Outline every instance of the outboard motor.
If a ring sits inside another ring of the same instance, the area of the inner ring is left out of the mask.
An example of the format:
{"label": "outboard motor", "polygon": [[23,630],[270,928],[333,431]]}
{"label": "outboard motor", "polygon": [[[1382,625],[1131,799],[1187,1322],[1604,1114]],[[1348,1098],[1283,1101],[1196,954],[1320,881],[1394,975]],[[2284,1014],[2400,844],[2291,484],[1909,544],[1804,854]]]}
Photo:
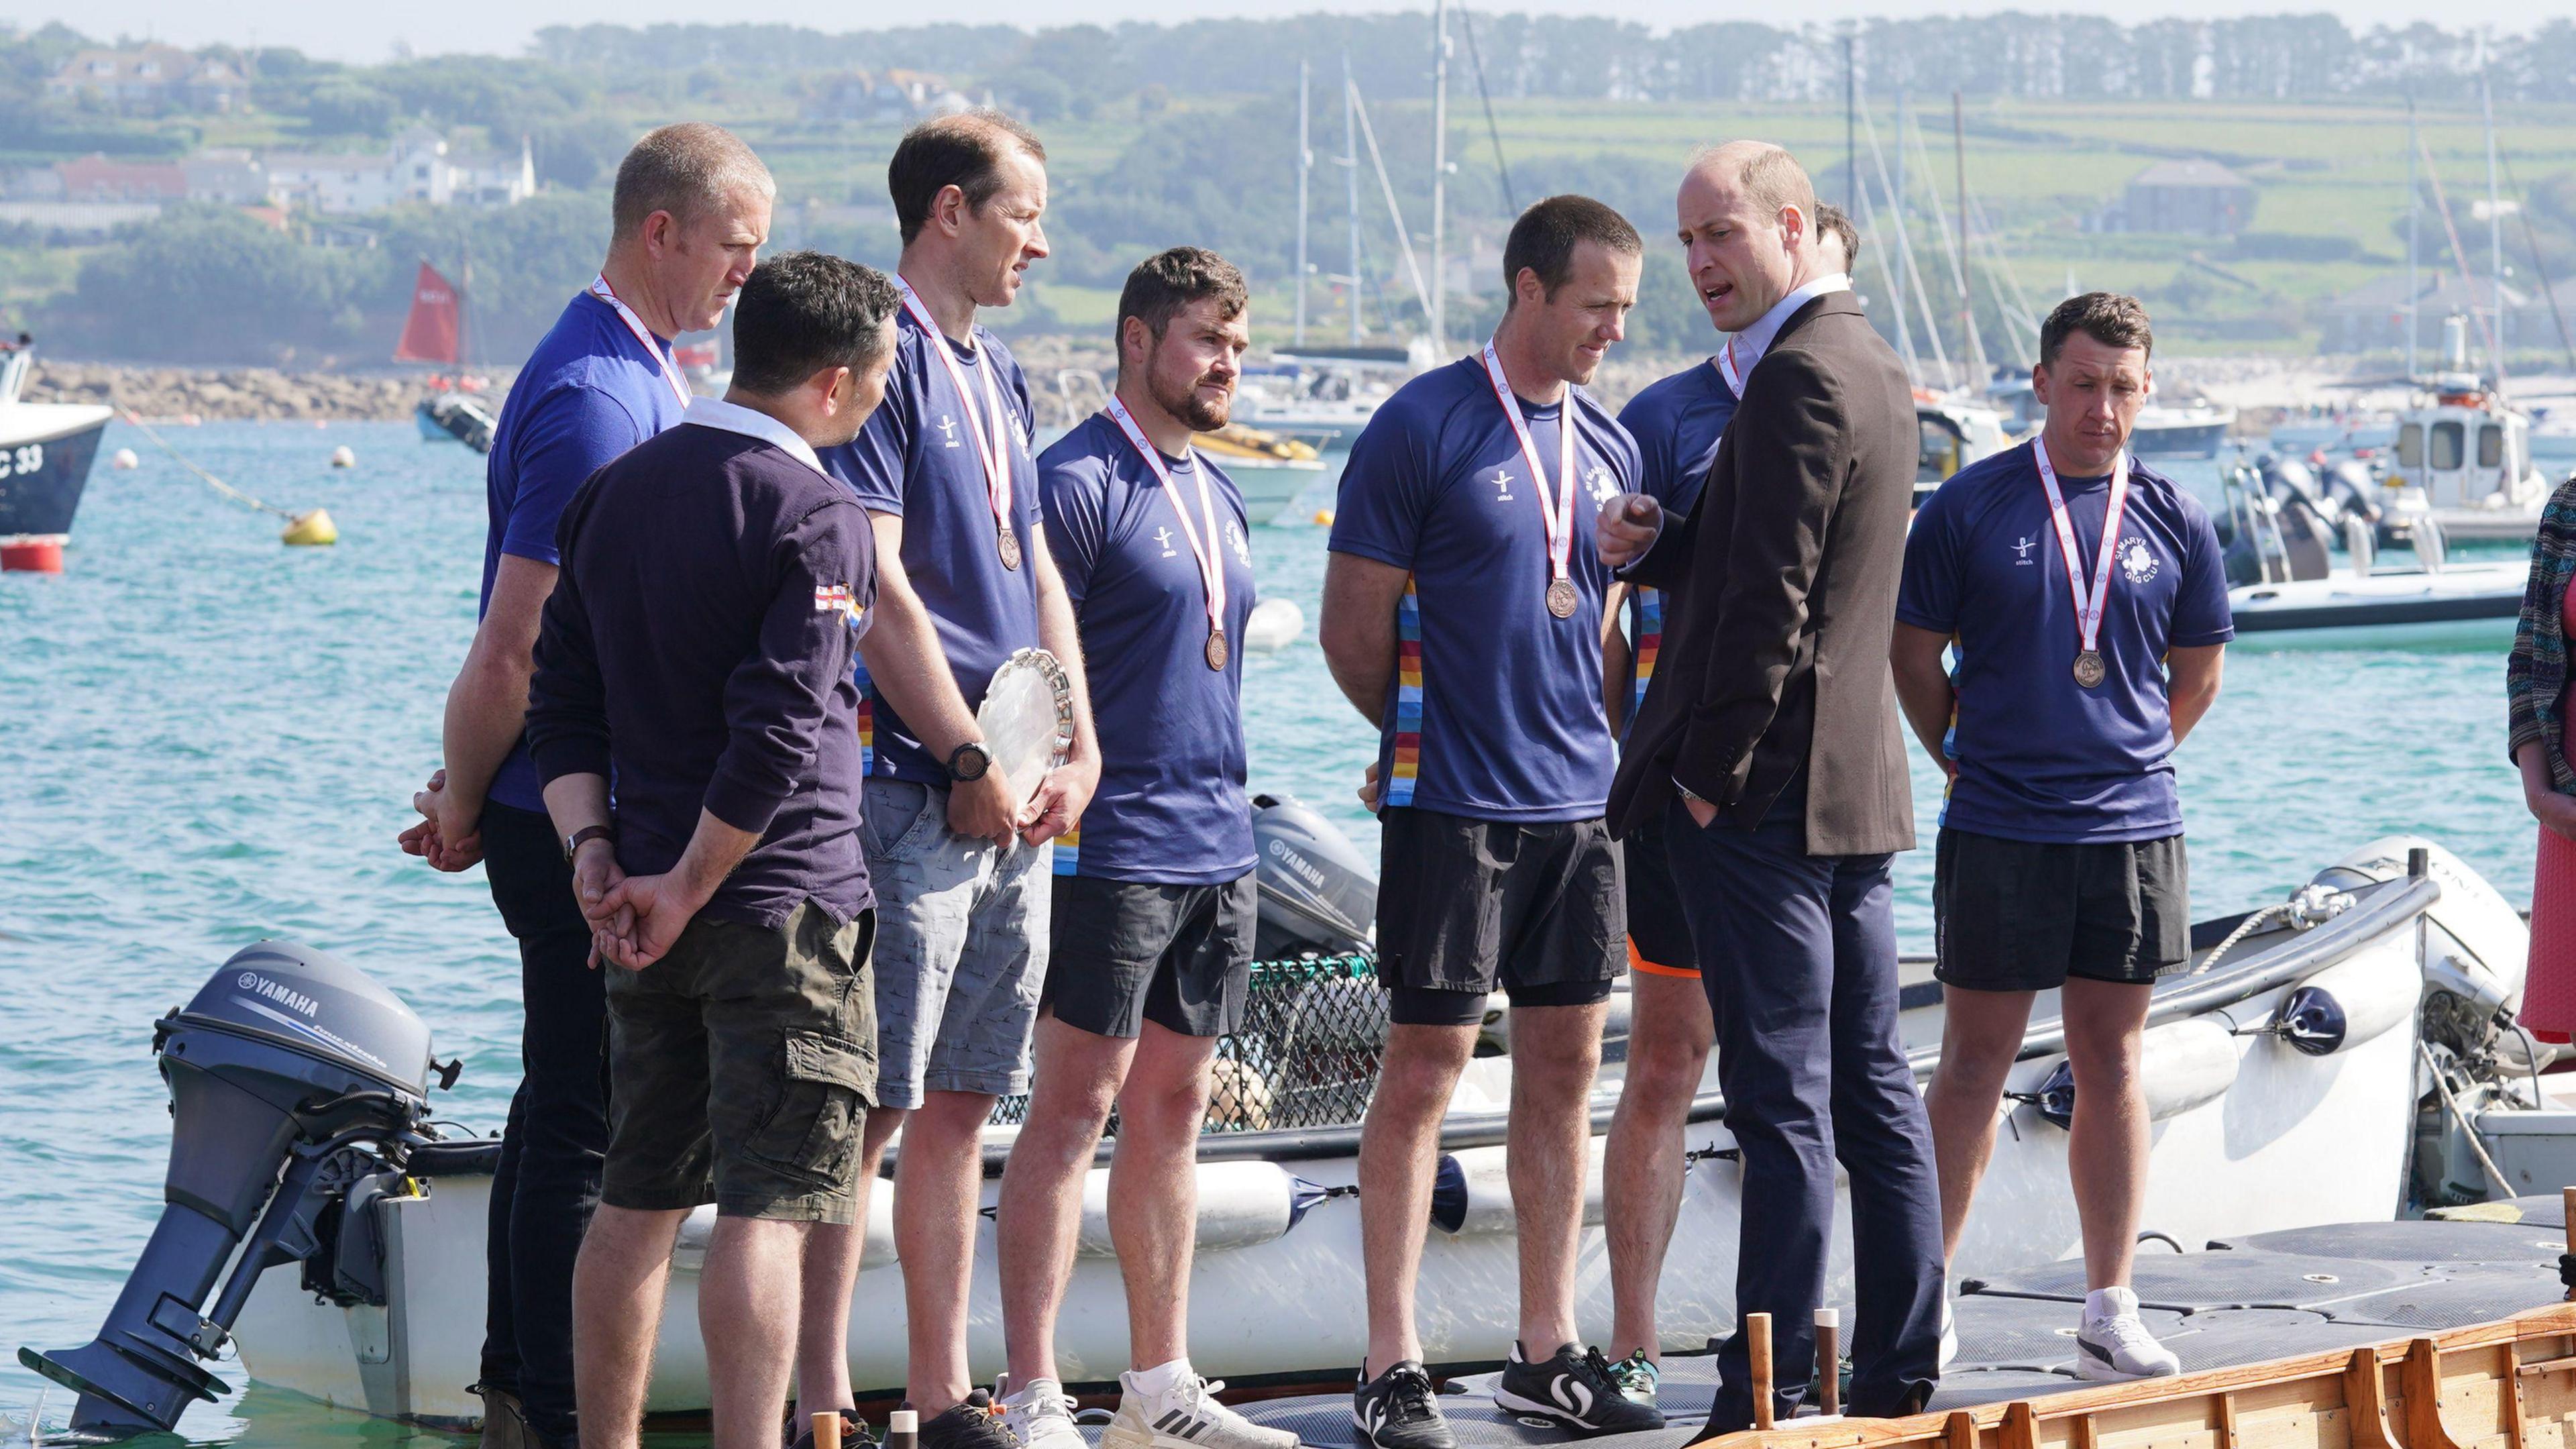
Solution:
{"label": "outboard motor", "polygon": [[[426,1025],[394,995],[359,971],[319,951],[289,942],[263,942],[236,953],[186,1006],[155,1023],[154,1049],[172,1096],[173,1144],[165,1179],[165,1209],[96,1340],[78,1349],[46,1354],[20,1348],[22,1364],[79,1394],[72,1428],[111,1437],[172,1428],[192,1399],[212,1399],[228,1389],[197,1361],[216,1359],[256,1281],[270,1267],[313,1257],[323,1248],[323,1212],[359,1179],[400,1167],[427,1136],[430,1037]],[[250,1239],[209,1311],[199,1311],[244,1237]],[[438,1069],[442,1087],[452,1085],[458,1063]]]}
{"label": "outboard motor", "polygon": [[1368,948],[1378,885],[1374,870],[1345,833],[1294,798],[1266,795],[1254,796],[1253,829],[1256,843],[1259,908],[1256,955],[1266,960],[1306,953],[1347,953]]}

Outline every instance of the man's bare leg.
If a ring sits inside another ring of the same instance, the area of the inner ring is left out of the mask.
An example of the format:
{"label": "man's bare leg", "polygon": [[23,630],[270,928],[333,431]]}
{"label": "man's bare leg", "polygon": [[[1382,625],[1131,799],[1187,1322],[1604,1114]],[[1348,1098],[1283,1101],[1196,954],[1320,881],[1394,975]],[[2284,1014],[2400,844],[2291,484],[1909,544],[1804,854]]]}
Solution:
{"label": "man's bare leg", "polygon": [[894,1184],[894,1228],[909,1315],[907,1397],[925,1420],[962,1402],[971,1389],[967,1356],[966,1331],[974,1246],[980,1221],[981,1131],[996,1101],[992,1095],[934,1090],[926,1093],[923,1107],[910,1111]]}
{"label": "man's bare leg", "polygon": [[[852,1225],[815,1224],[806,1236],[800,1273],[795,1423],[810,1423],[812,1414],[854,1407],[855,1395],[849,1376],[847,1346],[848,1319],[862,1262],[871,1194],[882,1158],[884,1142],[879,1140],[872,1149],[863,1145],[855,1192],[855,1209]],[[872,1128],[877,1114],[871,1111],[869,1122]]]}
{"label": "man's bare leg", "polygon": [[602,1205],[594,1213],[575,1264],[573,1329],[577,1408],[583,1449],[633,1449],[637,1445],[656,1338],[664,1302],[670,1256],[686,1211],[642,1211]]}
{"label": "man's bare leg", "polygon": [[2081,1223],[2089,1291],[2131,1284],[2151,1137],[2141,1071],[2142,1036],[2152,990],[2148,984],[2117,984],[2070,977],[2062,991],[2068,1055],[2076,1079],[2075,1111],[2069,1148],[2070,1177]]}
{"label": "man's bare leg", "polygon": [[[1000,1186],[997,1217],[998,1265],[1010,1375],[1015,1389],[1040,1379],[1059,1380],[1054,1351],[1054,1333],[1076,1253],[1085,1180],[1108,1117],[1137,1050],[1137,1040],[1101,1036],[1063,1023],[1049,1014],[1036,1023],[1032,1089],[1027,1117],[1014,1143]],[[1123,1162],[1131,1148],[1123,1130],[1117,1159]]]}
{"label": "man's bare leg", "polygon": [[1369,1341],[1364,1373],[1382,1374],[1397,1361],[1421,1358],[1414,1299],[1437,1161],[1440,1125],[1455,1085],[1474,1048],[1478,1026],[1392,1025],[1375,1092],[1363,1123],[1358,1160]]}
{"label": "man's bare leg", "polygon": [[1686,1118],[1703,1076],[1714,1036],[1711,1010],[1700,979],[1632,972],[1632,1015],[1623,1087],[1605,1145],[1605,1228],[1614,1306],[1611,1354],[1641,1350],[1652,1360],[1661,1361],[1655,1299],[1683,1193]]}
{"label": "man's bare leg", "polygon": [[1186,1036],[1146,1021],[1119,1097],[1121,1133],[1109,1183],[1109,1225],[1128,1305],[1131,1369],[1147,1370],[1186,1356],[1188,1286],[1194,1255],[1197,1207],[1195,1147],[1206,1110],[1215,1039]]}
{"label": "man's bare leg", "polygon": [[772,1449],[778,1438],[778,1406],[786,1399],[796,1347],[800,1306],[796,1293],[809,1223],[719,1216],[699,1282],[699,1321],[709,1369],[714,1449]]}
{"label": "man's bare leg", "polygon": [[1995,1145],[2002,1088],[2020,1048],[2035,992],[1987,991],[1944,985],[1944,1032],[1939,1066],[1925,1097],[1940,1190],[1944,1261],[1954,1260],[1976,1189]]}
{"label": "man's bare leg", "polygon": [[1606,1003],[1512,1009],[1512,1074],[1506,1174],[1512,1194],[1519,1261],[1519,1333],[1524,1355],[1535,1362],[1580,1339],[1574,1309],[1575,1266],[1580,1246],[1590,1135],[1590,1091],[1596,1076]]}

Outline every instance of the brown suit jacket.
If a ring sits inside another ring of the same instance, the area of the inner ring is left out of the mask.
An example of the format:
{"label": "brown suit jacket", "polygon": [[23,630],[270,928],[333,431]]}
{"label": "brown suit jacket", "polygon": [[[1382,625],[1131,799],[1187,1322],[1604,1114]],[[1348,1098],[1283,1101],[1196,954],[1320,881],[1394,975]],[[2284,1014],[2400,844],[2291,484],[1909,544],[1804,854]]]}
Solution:
{"label": "brown suit jacket", "polygon": [[1900,362],[1865,319],[1857,299],[1845,291],[1815,298],[1790,315],[1746,381],[1742,403],[1725,431],[1697,507],[1628,571],[1636,581],[1670,590],[1660,660],[1610,793],[1609,821],[1621,833],[1664,809],[1677,780],[1740,826],[1756,825],[1802,767],[1806,773],[1806,849],[1812,855],[1862,855],[1908,849],[1915,845],[1910,787],[1888,656],[1920,440],[1909,384]]}

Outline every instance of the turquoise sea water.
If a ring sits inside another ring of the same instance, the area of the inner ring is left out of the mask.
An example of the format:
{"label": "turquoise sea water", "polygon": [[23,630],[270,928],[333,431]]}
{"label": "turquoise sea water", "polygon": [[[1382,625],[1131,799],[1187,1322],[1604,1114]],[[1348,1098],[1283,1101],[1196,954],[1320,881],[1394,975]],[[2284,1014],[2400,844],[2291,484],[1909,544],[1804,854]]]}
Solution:
{"label": "turquoise sea water", "polygon": [[[170,439],[226,481],[287,507],[328,506],[343,534],[332,550],[282,548],[274,521],[223,501],[119,424],[101,452],[136,447],[142,468],[94,475],[62,577],[0,574],[0,1350],[87,1342],[156,1216],[169,1126],[148,1048],[152,1020],[187,997],[232,950],[264,936],[291,936],[343,955],[405,996],[467,1068],[438,1111],[478,1132],[497,1125],[515,1079],[516,963],[478,874],[441,876],[394,850],[411,793],[436,760],[439,705],[471,633],[484,520],[480,458],[391,424],[173,429]],[[2231,659],[2222,702],[2179,757],[2191,833],[2196,914],[2210,916],[2276,898],[2333,859],[2382,833],[2416,830],[2450,846],[2518,901],[2528,899],[2532,831],[2504,750],[2501,652],[2296,652]],[[1324,531],[1306,522],[1320,496],[1255,537],[1263,593],[1295,598],[1310,620],[1306,639],[1245,669],[1254,787],[1302,795],[1374,847],[1374,826],[1351,795],[1374,739],[1332,687],[1311,637],[1323,569]],[[182,1422],[193,1441],[269,1445],[449,1442],[255,1388]],[[1929,944],[1929,849],[1900,860],[1899,922],[1910,947]],[[0,1416],[24,1422],[43,1386],[0,1353]],[[1917,803],[1928,847],[1939,776],[1917,760]],[[53,1390],[43,1420],[59,1428],[70,1404]],[[327,457],[345,442],[360,466],[335,473]]]}

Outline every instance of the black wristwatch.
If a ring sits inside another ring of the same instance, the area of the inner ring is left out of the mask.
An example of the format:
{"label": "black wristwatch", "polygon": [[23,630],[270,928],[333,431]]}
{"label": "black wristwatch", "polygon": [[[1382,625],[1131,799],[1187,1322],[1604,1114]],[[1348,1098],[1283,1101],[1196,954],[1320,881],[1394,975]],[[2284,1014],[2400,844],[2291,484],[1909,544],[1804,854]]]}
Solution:
{"label": "black wristwatch", "polygon": [[615,837],[614,826],[605,824],[592,824],[578,830],[565,839],[563,846],[565,858],[568,862],[575,856],[581,846],[595,839],[606,839],[613,844]]}
{"label": "black wristwatch", "polygon": [[991,761],[990,753],[982,742],[969,741],[957,747],[948,758],[946,769],[952,781],[962,783],[981,779],[988,771]]}

